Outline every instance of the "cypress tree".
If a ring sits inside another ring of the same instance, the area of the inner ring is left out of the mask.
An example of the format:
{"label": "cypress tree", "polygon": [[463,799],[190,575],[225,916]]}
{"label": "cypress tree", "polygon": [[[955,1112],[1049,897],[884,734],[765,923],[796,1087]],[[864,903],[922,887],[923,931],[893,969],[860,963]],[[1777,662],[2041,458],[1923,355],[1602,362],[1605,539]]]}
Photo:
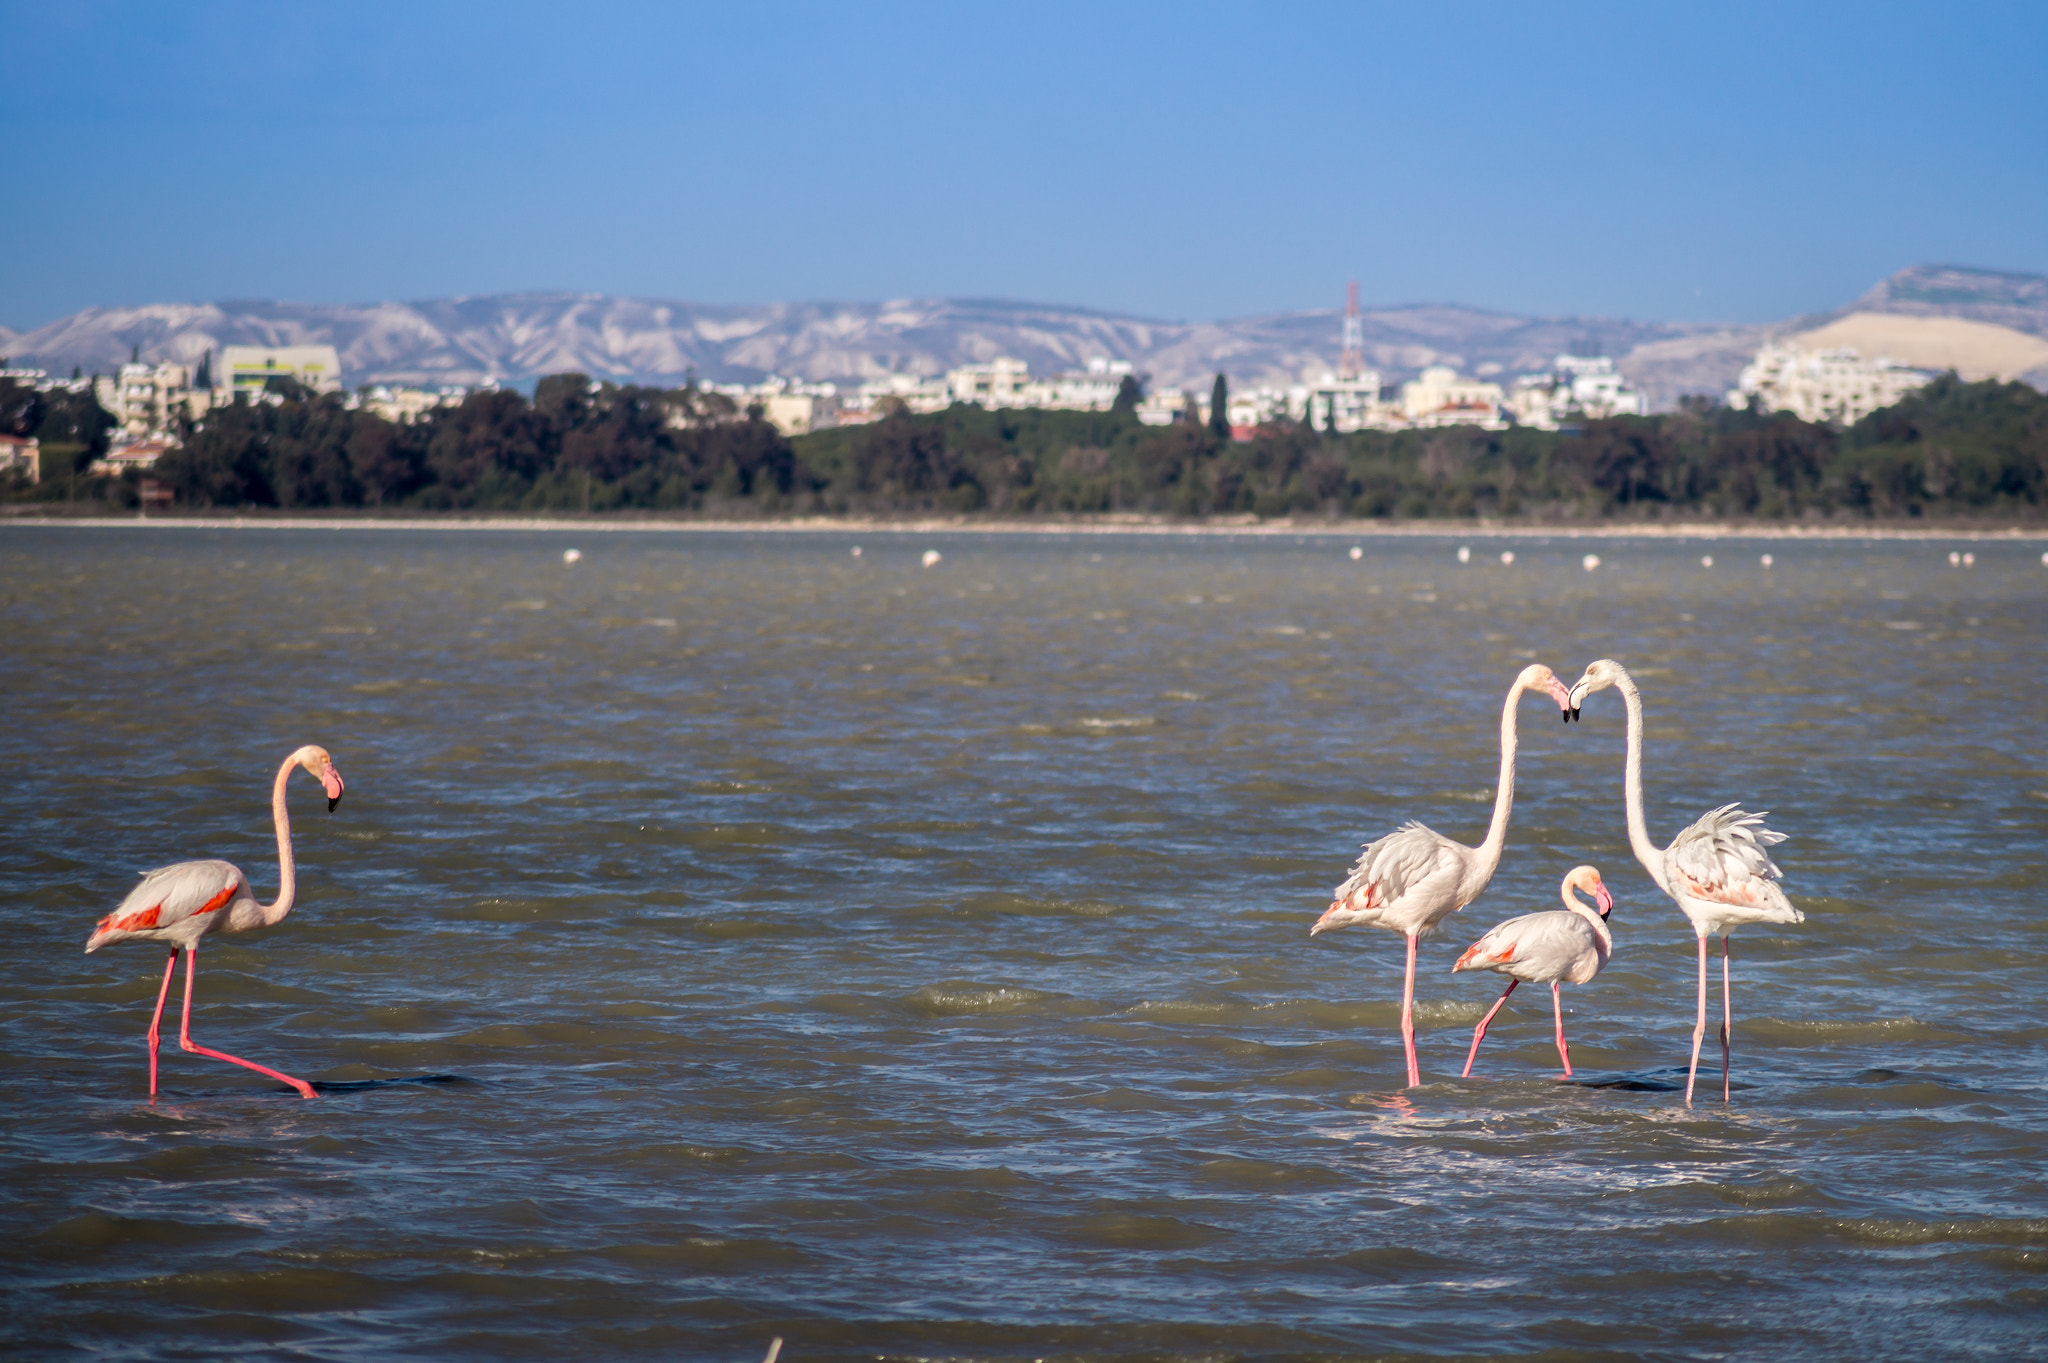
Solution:
{"label": "cypress tree", "polygon": [[1221,439],[1228,439],[1230,435],[1230,424],[1228,414],[1228,388],[1225,374],[1218,372],[1212,385],[1210,430]]}

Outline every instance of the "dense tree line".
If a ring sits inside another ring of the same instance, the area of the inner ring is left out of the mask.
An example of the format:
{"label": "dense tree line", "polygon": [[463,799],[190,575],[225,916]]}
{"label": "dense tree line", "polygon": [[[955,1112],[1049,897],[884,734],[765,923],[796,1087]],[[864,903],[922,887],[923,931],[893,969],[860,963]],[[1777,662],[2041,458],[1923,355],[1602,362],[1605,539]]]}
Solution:
{"label": "dense tree line", "polygon": [[[1598,420],[1568,431],[1452,429],[1335,435],[1282,421],[1241,442],[1205,422],[1143,426],[1131,398],[1105,413],[955,408],[929,416],[897,411],[877,422],[786,439],[755,413],[698,390],[594,384],[580,374],[543,378],[531,399],[511,390],[483,392],[405,425],[282,381],[267,400],[222,408],[192,427],[153,472],[185,507],[562,510],[634,508],[726,514],[943,512],[1021,515],[1127,512],[1179,515],[1585,518],[2038,515],[2048,503],[2048,398],[2021,384],[1962,383],[1951,375],[1846,430],[1698,401],[1661,417]],[[92,454],[104,448],[107,421],[89,395],[35,394],[0,384],[0,428]],[[133,504],[133,478],[87,489],[91,494]],[[41,489],[12,488],[12,496],[70,496],[47,478]]]}

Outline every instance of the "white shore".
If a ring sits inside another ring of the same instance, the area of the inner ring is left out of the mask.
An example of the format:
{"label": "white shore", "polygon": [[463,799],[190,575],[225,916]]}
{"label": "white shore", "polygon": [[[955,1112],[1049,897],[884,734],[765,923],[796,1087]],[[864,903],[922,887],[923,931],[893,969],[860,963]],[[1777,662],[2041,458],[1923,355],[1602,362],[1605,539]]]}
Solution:
{"label": "white shore", "polygon": [[1527,525],[1490,522],[1274,520],[1226,517],[1190,522],[1144,517],[1105,517],[1080,520],[977,520],[942,518],[804,518],[754,521],[460,516],[403,518],[272,517],[129,517],[0,517],[0,529],[16,527],[154,530],[200,529],[213,530],[533,531],[584,534],[613,533],[686,533],[1098,535],[1317,537],[1328,538],[1538,538],[1722,540],[2048,540],[2048,526],[1904,527],[1821,525],[1735,525],[1711,522],[1620,525]]}

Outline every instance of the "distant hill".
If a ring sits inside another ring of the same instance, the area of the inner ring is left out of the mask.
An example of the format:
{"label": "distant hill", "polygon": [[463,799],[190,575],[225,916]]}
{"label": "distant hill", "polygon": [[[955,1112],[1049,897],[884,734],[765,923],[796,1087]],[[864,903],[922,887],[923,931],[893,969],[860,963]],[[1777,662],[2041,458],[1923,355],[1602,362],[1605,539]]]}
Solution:
{"label": "distant hill", "polygon": [[[1335,367],[1341,326],[1336,308],[1215,322],[1165,321],[1075,307],[1000,300],[899,300],[875,303],[807,302],[734,307],[573,293],[527,293],[406,303],[330,305],[253,301],[90,309],[24,334],[0,328],[0,354],[55,372],[111,370],[137,346],[146,358],[190,362],[227,344],[329,343],[339,350],[347,383],[470,384],[489,377],[512,383],[570,369],[617,381],[678,383],[691,373],[712,381],[756,381],[771,372],[846,383],[904,370],[932,375],[960,363],[1010,355],[1043,373],[1078,367],[1097,356],[1131,361],[1159,384],[1200,385],[1221,369],[1237,384],[1292,382],[1304,371]],[[1613,357],[1660,409],[1687,392],[1723,392],[1763,338],[1815,326],[1855,310],[1967,317],[2048,337],[2048,279],[1950,267],[1914,267],[1885,281],[1841,313],[1771,325],[1660,323],[1598,317],[1533,318],[1448,304],[1371,308],[1364,313],[1366,359],[1393,383],[1433,363],[1501,377],[1542,369],[1558,352],[1592,347]]]}
{"label": "distant hill", "polygon": [[1842,311],[1956,317],[2003,326],[2036,336],[2048,337],[2048,277],[1954,266],[1915,266],[1896,272]]}

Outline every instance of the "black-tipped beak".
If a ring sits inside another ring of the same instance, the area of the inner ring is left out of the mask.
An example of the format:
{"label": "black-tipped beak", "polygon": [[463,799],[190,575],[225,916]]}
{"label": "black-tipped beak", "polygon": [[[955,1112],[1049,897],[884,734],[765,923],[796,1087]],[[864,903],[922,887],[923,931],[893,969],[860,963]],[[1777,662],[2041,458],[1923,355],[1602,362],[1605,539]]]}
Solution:
{"label": "black-tipped beak", "polygon": [[327,803],[328,811],[332,813],[340,801],[341,795],[336,795],[329,798]]}
{"label": "black-tipped beak", "polygon": [[1580,721],[1580,707],[1573,705],[1569,712],[1569,717],[1570,721]]}

